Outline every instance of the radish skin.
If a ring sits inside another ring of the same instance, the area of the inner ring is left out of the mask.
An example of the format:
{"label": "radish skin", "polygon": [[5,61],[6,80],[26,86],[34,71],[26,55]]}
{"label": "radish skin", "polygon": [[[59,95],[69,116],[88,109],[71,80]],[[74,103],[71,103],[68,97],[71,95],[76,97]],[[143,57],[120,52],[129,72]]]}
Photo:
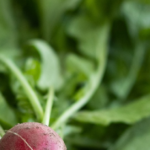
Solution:
{"label": "radish skin", "polygon": [[6,132],[6,133],[2,138],[0,141],[0,150],[66,150],[66,147],[63,141],[60,137],[54,130],[47,126],[40,123],[31,122],[29,123],[25,123],[19,124],[15,126]]}

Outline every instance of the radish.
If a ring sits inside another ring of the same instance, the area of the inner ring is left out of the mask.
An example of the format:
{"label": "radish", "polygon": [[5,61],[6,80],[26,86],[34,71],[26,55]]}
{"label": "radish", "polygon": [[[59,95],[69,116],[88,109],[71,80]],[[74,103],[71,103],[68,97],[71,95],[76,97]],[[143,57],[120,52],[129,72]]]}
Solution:
{"label": "radish", "polygon": [[25,123],[19,124],[15,126],[6,132],[6,133],[2,138],[0,141],[0,150],[66,150],[66,147],[63,141],[55,131],[49,127],[40,123],[32,122],[29,123]]}

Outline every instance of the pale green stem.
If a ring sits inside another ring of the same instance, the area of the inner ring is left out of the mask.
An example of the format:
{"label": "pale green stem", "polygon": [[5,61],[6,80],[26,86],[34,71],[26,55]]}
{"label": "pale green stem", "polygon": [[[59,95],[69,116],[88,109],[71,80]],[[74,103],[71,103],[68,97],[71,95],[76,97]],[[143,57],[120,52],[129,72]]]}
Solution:
{"label": "pale green stem", "polygon": [[93,75],[90,80],[89,85],[86,85],[90,87],[89,89],[84,96],[70,107],[56,120],[57,121],[53,123],[51,127],[54,129],[56,129],[61,126],[64,122],[66,122],[68,118],[69,118],[81,108],[88,102],[93,95],[100,83],[102,79],[104,72],[106,64],[106,61],[107,55],[106,48],[102,53],[102,55],[100,57],[99,67],[96,73],[94,74]]}
{"label": "pale green stem", "polygon": [[54,92],[53,88],[50,88],[48,95],[48,99],[46,105],[45,113],[43,118],[43,122],[42,123],[48,126],[49,126],[50,121],[51,113],[53,102],[54,96]]}
{"label": "pale green stem", "polygon": [[5,133],[2,127],[0,125],[0,138],[3,137],[3,136]]}
{"label": "pale green stem", "polygon": [[36,114],[37,118],[39,118],[41,121],[43,117],[43,110],[37,96],[34,91],[25,78],[17,66],[9,59],[4,56],[1,55],[0,57],[0,61],[7,67],[20,82],[20,83],[22,86],[27,96],[28,97],[31,104]]}

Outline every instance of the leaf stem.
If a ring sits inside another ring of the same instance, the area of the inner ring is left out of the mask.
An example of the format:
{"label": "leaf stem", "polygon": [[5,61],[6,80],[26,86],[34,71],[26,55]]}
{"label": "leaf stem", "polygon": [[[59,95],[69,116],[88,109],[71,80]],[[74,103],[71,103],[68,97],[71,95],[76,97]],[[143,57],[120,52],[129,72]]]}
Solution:
{"label": "leaf stem", "polygon": [[64,123],[75,113],[85,105],[91,98],[97,89],[99,85],[102,80],[103,75],[106,67],[107,57],[107,53],[108,37],[110,29],[110,22],[107,22],[103,24],[99,33],[98,41],[96,47],[95,52],[97,52],[96,55],[96,59],[98,62],[98,66],[97,71],[93,73],[89,79],[89,84],[84,88],[88,88],[88,90],[84,96],[76,102],[61,115],[51,126],[54,130],[58,128]]}
{"label": "leaf stem", "polygon": [[102,54],[104,55],[101,55],[100,64],[98,69],[96,73],[91,76],[89,83],[87,86],[90,86],[89,90],[86,93],[81,99],[76,102],[61,115],[56,121],[56,122],[53,123],[51,127],[55,130],[56,129],[62,125],[62,123],[67,122],[65,121],[69,118],[81,108],[89,101],[93,94],[95,92],[101,81],[103,76],[106,64],[106,57],[107,59],[106,49],[104,49]]}
{"label": "leaf stem", "polygon": [[48,126],[49,126],[50,121],[51,113],[53,102],[54,96],[54,92],[53,88],[50,88],[48,96],[48,100],[47,100],[45,112],[42,123]]}
{"label": "leaf stem", "polygon": [[6,57],[1,55],[0,57],[0,61],[13,73],[20,82],[20,84],[21,84],[23,88],[26,93],[27,97],[28,97],[31,104],[36,114],[37,118],[39,118],[41,121],[43,117],[43,110],[40,103],[39,102],[38,98],[34,91],[25,78],[19,69],[11,60],[6,58]]}
{"label": "leaf stem", "polygon": [[0,140],[1,138],[5,133],[2,127],[1,126],[0,124]]}

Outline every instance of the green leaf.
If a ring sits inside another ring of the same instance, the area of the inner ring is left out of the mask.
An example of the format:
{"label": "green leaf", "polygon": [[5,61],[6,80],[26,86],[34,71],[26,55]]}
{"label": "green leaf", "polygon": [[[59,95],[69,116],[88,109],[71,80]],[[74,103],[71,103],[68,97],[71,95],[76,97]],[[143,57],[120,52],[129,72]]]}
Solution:
{"label": "green leaf", "polygon": [[139,71],[141,68],[143,60],[145,55],[145,51],[146,49],[144,45],[140,43],[138,43],[135,48],[134,52],[134,56],[132,56],[133,58],[131,63],[128,69],[128,73],[123,75],[121,79],[117,78],[118,71],[116,75],[116,80],[113,80],[111,86],[111,90],[121,99],[126,99],[126,98],[130,92],[132,88],[136,81],[136,79],[138,75]]}
{"label": "green leaf", "polygon": [[46,0],[44,1],[37,1],[38,7],[40,14],[40,20],[42,32],[44,39],[49,40],[51,37],[52,39],[52,34],[57,26],[59,25],[57,24],[61,21],[64,14],[67,10],[72,9],[82,0],[54,0],[56,1],[52,0]]}
{"label": "green leaf", "polygon": [[92,148],[96,149],[100,149],[102,146],[102,145],[98,139],[91,138],[89,137],[79,136],[81,134],[78,134],[78,136],[74,136],[69,137],[65,138],[66,141],[74,145],[81,146],[82,147],[89,148],[94,149]]}
{"label": "green leaf", "polygon": [[132,95],[136,94],[137,96],[137,92],[139,96],[148,94],[150,91],[149,92],[150,86],[150,76],[149,78],[150,70],[150,60],[149,62],[150,58],[150,49],[146,49],[148,50],[146,51],[144,61],[141,69],[138,76],[138,80],[137,80],[135,85],[132,91]]}
{"label": "green leaf", "polygon": [[150,95],[146,96],[127,105],[117,108],[112,109],[108,109],[97,111],[85,111],[77,113],[73,118],[81,122],[89,123],[100,124],[106,126],[110,124],[111,123],[116,123],[120,122],[128,124],[132,124],[146,117],[150,116],[150,107],[149,102],[150,104],[149,98],[150,100]]}
{"label": "green leaf", "polygon": [[17,118],[15,113],[9,106],[6,102],[4,98],[0,92],[0,123],[10,127],[15,125],[16,123],[17,125],[18,120],[17,122]]}
{"label": "green leaf", "polygon": [[[129,32],[132,37],[137,39],[137,37],[138,39],[141,35],[142,37],[148,34],[149,36],[150,34],[150,17],[149,19],[150,13],[150,5],[149,5],[142,3],[141,3],[137,1],[125,1],[125,3],[123,3],[122,8],[121,10],[123,15],[124,15],[129,28]],[[146,31],[147,31],[147,33],[143,32]]]}
{"label": "green leaf", "polygon": [[28,58],[26,62],[24,70],[24,74],[28,80],[30,84],[34,86],[38,80],[40,76],[41,70],[41,66],[40,62],[35,59],[31,58]]}
{"label": "green leaf", "polygon": [[36,94],[25,78],[20,70],[11,60],[12,59],[9,59],[6,57],[2,55],[0,55],[0,62],[6,66],[18,80],[20,83],[25,92],[28,97],[33,108],[37,116],[37,118],[40,118],[41,119],[43,115],[43,110]]}
{"label": "green leaf", "polygon": [[96,91],[95,93],[87,105],[87,108],[90,110],[96,110],[101,109],[107,106],[105,105],[107,104],[109,99],[108,96],[108,92],[105,86],[103,85],[101,85]]}
{"label": "green leaf", "polygon": [[150,0],[130,0],[132,1],[136,1],[146,4],[150,4]]}
{"label": "green leaf", "polygon": [[74,71],[83,73],[84,75],[88,77],[91,76],[92,73],[94,69],[94,65],[91,61],[86,59],[82,57],[80,57],[74,54],[70,54],[66,59],[66,65],[69,70],[73,70]]}
{"label": "green leaf", "polygon": [[84,1],[85,5],[88,10],[88,14],[93,22],[95,21],[96,22],[101,22],[102,20],[108,18],[106,19],[111,19],[117,14],[120,7],[120,6],[124,0],[114,0],[116,1],[112,0],[88,0]]}
{"label": "green leaf", "polygon": [[6,1],[0,0],[0,34],[1,32],[0,37],[0,48],[13,48],[11,47],[16,46],[17,39],[17,35],[14,18],[12,11],[11,3],[10,0],[4,0]]}
{"label": "green leaf", "polygon": [[[18,38],[18,34],[16,28],[15,18],[13,14],[13,8],[10,0],[4,0],[6,1],[0,0],[0,54],[2,54],[8,57],[14,58],[16,56],[20,53],[18,50],[18,48],[16,48],[18,43],[17,43]],[[2,71],[6,71],[1,66],[0,64],[0,70]]]}
{"label": "green leaf", "polygon": [[65,125],[64,131],[63,131],[65,136],[72,135],[70,134],[77,133],[77,134],[81,133],[82,129],[81,127],[71,125],[67,125],[66,127]]}
{"label": "green leaf", "polygon": [[51,87],[55,87],[53,88],[57,89],[61,86],[62,82],[62,80],[60,72],[60,65],[59,60],[56,54],[52,48],[45,42],[41,40],[33,40],[29,42],[27,46],[35,49],[40,55],[42,63],[41,66],[41,74],[38,81],[38,87],[43,90],[49,89]]}
{"label": "green leaf", "polygon": [[[108,27],[108,25],[105,25],[103,22],[101,25],[92,23],[90,19],[85,15],[81,15],[73,19],[69,27],[68,28],[68,33],[72,36],[77,39],[78,43],[78,47],[80,52],[85,55],[91,58],[93,58],[97,60],[99,60],[99,58],[101,51],[98,47],[101,45],[103,45],[105,43],[105,39],[107,39],[108,34],[105,33],[108,32],[109,32]],[[103,27],[103,31],[102,29]]]}
{"label": "green leaf", "polygon": [[122,135],[121,136],[119,139],[109,150],[143,150],[141,149],[145,150],[149,150],[150,146],[150,127],[149,129],[150,125],[150,120],[149,118],[144,120],[143,120],[140,122],[136,124],[130,128]]}
{"label": "green leaf", "polygon": [[[79,94],[79,97],[77,96],[78,97],[77,101],[73,104],[53,123],[51,127],[54,129],[57,129],[61,124],[67,120],[75,113],[85,105],[86,105],[93,95],[97,89],[102,80],[105,71],[107,59],[107,54],[108,50],[107,48],[108,40],[108,36],[110,29],[110,24],[111,23],[107,22],[106,23],[99,27],[100,33],[96,33],[99,35],[97,41],[96,46],[96,48],[94,44],[93,47],[91,50],[95,50],[97,53],[97,57],[96,55],[97,61],[97,66],[96,71],[94,71],[90,78],[87,82],[88,82],[86,86],[80,90],[79,91],[77,94],[78,96],[78,93],[82,92],[82,95]],[[89,38],[92,40],[92,37]],[[83,94],[82,91],[83,91],[84,91]]]}

